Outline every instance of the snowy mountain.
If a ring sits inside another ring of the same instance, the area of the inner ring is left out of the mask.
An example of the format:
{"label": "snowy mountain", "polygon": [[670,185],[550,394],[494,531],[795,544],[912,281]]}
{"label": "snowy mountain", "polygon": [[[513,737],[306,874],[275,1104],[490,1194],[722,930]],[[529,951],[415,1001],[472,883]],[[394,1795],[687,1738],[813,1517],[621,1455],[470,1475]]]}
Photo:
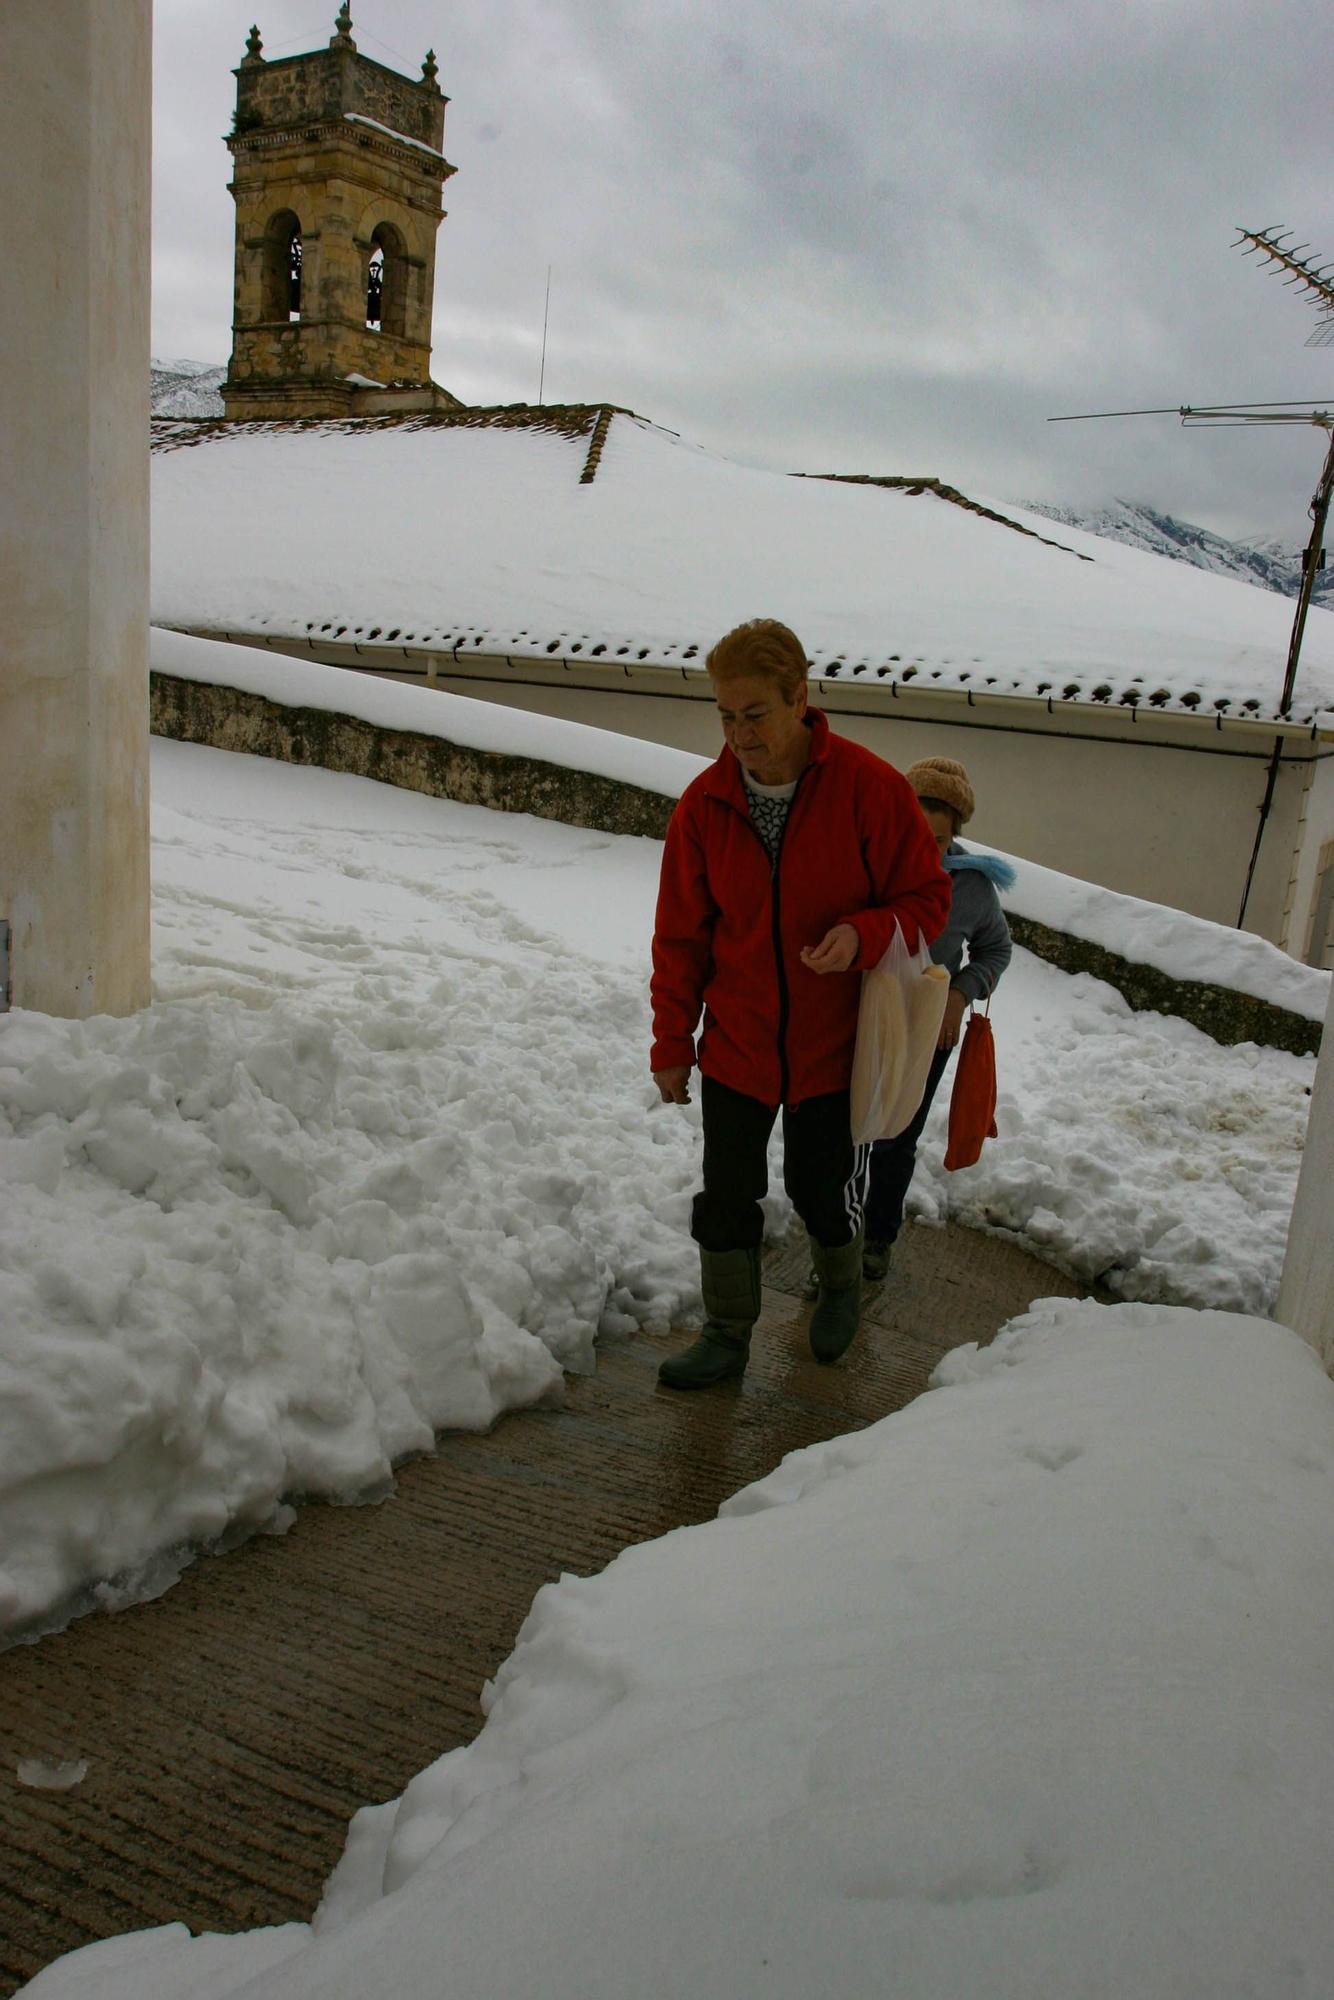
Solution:
{"label": "snowy mountain", "polygon": [[[1147,552],[1167,556],[1205,570],[1237,578],[1278,593],[1295,597],[1300,587],[1302,550],[1271,540],[1249,545],[1233,542],[1206,529],[1159,512],[1147,504],[1115,500],[1110,505],[1087,511],[1029,501],[1022,503],[1028,511]],[[1334,608],[1334,568],[1319,573],[1312,598],[1315,604]]]}
{"label": "snowy mountain", "polygon": [[222,418],[224,411],[220,388],[226,374],[226,364],[206,364],[185,360],[167,360],[151,359],[150,364],[150,408],[152,416],[175,418]]}

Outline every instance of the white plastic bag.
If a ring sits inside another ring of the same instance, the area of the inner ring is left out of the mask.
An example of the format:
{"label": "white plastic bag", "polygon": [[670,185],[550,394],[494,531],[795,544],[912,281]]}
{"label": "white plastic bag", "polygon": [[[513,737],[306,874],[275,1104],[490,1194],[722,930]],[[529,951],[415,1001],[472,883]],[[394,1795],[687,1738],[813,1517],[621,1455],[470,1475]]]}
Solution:
{"label": "white plastic bag", "polygon": [[896,1137],[910,1122],[920,1105],[932,1057],[936,1049],[949,990],[949,973],[934,963],[924,942],[915,954],[907,949],[900,924],[896,923],[893,939],[881,962],[863,974],[851,1091],[852,1134],[855,1145]]}

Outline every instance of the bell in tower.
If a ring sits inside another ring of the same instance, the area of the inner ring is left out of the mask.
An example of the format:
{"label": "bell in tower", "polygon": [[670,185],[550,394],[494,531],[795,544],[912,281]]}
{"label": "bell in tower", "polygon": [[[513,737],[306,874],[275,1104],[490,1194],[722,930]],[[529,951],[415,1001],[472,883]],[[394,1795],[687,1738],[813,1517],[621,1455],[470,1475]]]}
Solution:
{"label": "bell in tower", "polygon": [[236,209],[233,347],[223,394],[227,418],[328,417],[461,407],[457,400],[430,380],[430,359],[436,233],[443,217],[442,184],[455,171],[442,152],[446,98],[438,87],[435,54],[428,51],[419,80],[410,79],[362,55],[352,37],[350,5],[343,1],[328,48],[267,62],[258,27],[252,27],[237,75],[235,126],[227,141],[235,165],[230,189]]}

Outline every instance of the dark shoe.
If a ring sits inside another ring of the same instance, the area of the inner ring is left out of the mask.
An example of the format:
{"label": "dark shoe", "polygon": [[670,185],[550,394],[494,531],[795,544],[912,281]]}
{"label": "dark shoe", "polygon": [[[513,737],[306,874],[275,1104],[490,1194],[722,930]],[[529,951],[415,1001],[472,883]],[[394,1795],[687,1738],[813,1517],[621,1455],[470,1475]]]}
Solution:
{"label": "dark shoe", "polygon": [[862,1271],[864,1279],[869,1282],[880,1282],[887,1276],[892,1259],[893,1249],[893,1240],[878,1238],[867,1238],[864,1243],[862,1259]]}
{"label": "dark shoe", "polygon": [[706,1317],[700,1336],[691,1348],[662,1362],[658,1379],[665,1386],[678,1389],[699,1389],[743,1374],[748,1360],[750,1335],[761,1308],[760,1252],[758,1247],[719,1252],[701,1249],[701,1281]]}
{"label": "dark shoe", "polygon": [[862,1280],[863,1236],[860,1230],[850,1243],[830,1248],[817,1244],[812,1245],[820,1287],[819,1298],[810,1323],[809,1338],[812,1354],[817,1361],[826,1364],[836,1361],[847,1351],[859,1329]]}
{"label": "dark shoe", "polygon": [[749,1337],[735,1338],[707,1324],[700,1336],[690,1348],[663,1361],[658,1372],[658,1379],[664,1386],[680,1390],[691,1390],[707,1387],[743,1374],[748,1361]]}

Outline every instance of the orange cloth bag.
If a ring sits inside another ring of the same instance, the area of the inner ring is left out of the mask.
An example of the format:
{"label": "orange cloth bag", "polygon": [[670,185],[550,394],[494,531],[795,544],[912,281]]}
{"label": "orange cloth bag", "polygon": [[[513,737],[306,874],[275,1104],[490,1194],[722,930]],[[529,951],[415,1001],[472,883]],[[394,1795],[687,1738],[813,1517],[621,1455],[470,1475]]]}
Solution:
{"label": "orange cloth bag", "polygon": [[958,1060],[949,1109],[948,1142],[944,1165],[951,1172],[978,1162],[985,1138],[998,1136],[994,1117],[997,1093],[994,1041],[989,1017],[974,1010],[970,1014]]}

